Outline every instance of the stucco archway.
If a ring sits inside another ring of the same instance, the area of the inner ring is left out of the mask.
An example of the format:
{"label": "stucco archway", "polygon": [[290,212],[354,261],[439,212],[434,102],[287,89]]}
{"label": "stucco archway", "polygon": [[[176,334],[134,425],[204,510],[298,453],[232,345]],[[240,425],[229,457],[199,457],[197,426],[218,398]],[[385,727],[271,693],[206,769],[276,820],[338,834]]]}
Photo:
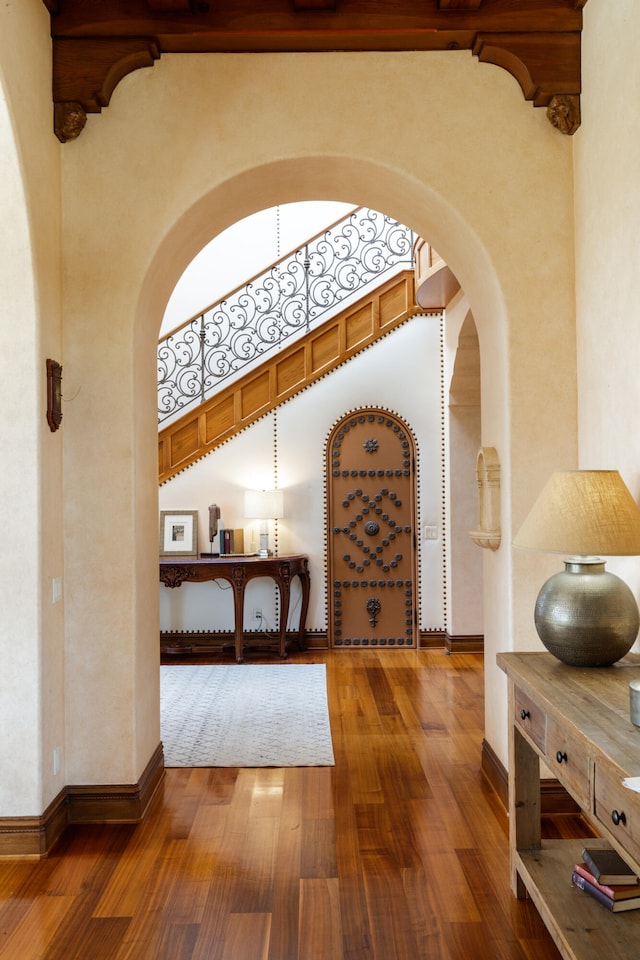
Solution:
{"label": "stucco archway", "polygon": [[[323,156],[273,162],[245,172],[216,186],[190,207],[174,224],[157,248],[143,284],[136,320],[138,342],[146,346],[138,352],[139,362],[146,364],[145,357],[154,356],[157,334],[166,303],[183,269],[209,240],[235,222],[257,211],[277,204],[305,200],[336,200],[373,207],[399,219],[434,245],[468,288],[465,292],[477,315],[485,362],[483,377],[493,385],[491,396],[502,398],[499,406],[488,405],[487,417],[492,437],[500,436],[503,445],[507,447],[507,374],[506,324],[503,301],[495,271],[471,224],[465,223],[459,210],[427,186],[374,162],[336,156]],[[156,378],[145,378],[142,368],[135,379],[139,389],[145,389],[146,397],[140,406],[149,410],[156,397]],[[155,416],[152,423],[139,423],[139,449],[146,449],[150,434],[155,439]],[[154,553],[148,559],[156,568]]]}

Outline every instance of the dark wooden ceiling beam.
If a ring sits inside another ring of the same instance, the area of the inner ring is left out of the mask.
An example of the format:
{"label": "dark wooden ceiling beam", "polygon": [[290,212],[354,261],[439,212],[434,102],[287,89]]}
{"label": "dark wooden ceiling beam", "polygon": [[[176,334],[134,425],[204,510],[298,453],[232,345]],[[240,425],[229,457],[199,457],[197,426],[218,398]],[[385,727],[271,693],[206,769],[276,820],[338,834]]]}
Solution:
{"label": "dark wooden ceiling beam", "polygon": [[378,51],[470,49],[483,62],[490,62],[507,70],[519,83],[526,99],[547,108],[551,122],[565,133],[573,133],[579,124],[581,8],[587,0],[99,0],[42,0],[51,15],[53,47],[53,90],[55,131],[62,143],[80,134],[87,113],[98,112],[108,104],[115,85],[129,72],[151,64],[164,52],[309,52],[331,50],[359,50]]}

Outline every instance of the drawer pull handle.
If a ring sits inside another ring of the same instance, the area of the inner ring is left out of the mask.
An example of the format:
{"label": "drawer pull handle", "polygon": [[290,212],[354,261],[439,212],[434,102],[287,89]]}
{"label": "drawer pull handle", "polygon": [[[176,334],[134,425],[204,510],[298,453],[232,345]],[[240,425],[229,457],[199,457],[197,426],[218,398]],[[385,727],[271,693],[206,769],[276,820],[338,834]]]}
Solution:
{"label": "drawer pull handle", "polygon": [[520,716],[523,721],[529,718],[530,718],[530,712],[522,708],[520,712]]}
{"label": "drawer pull handle", "polygon": [[626,817],[624,812],[618,812],[615,808],[612,812],[612,820],[614,825],[618,826],[621,824],[626,826]]}
{"label": "drawer pull handle", "polygon": [[566,764],[567,760],[567,756],[566,752],[562,752],[559,750],[556,754],[556,759],[558,764],[565,762]]}

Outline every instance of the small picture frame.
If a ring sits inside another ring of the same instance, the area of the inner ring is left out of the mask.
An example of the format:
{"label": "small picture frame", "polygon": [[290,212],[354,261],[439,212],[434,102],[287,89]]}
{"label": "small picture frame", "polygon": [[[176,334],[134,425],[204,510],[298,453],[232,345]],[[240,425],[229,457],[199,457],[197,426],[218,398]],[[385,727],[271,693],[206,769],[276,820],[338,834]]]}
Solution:
{"label": "small picture frame", "polygon": [[162,510],[160,514],[160,556],[182,555],[187,556],[197,556],[197,549],[198,510]]}

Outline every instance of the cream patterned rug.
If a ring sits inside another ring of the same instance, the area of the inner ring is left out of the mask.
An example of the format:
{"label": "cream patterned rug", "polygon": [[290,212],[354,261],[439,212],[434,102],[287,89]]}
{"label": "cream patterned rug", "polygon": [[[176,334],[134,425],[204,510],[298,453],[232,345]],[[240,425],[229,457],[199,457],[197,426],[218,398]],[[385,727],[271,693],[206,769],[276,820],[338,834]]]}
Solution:
{"label": "cream patterned rug", "polygon": [[324,664],[170,665],[161,667],[161,734],[167,767],[239,767],[332,766],[334,762],[326,690],[326,669]]}

